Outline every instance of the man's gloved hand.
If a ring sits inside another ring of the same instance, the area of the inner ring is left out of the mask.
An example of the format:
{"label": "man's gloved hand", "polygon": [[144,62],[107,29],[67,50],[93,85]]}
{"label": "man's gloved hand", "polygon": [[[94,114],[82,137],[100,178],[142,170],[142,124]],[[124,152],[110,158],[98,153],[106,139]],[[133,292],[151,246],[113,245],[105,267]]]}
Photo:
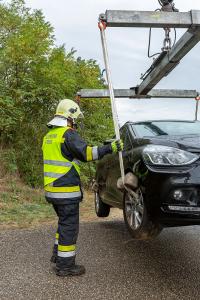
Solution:
{"label": "man's gloved hand", "polygon": [[116,140],[112,142],[111,145],[112,151],[113,153],[117,153],[123,150],[124,149],[124,145],[122,140]]}

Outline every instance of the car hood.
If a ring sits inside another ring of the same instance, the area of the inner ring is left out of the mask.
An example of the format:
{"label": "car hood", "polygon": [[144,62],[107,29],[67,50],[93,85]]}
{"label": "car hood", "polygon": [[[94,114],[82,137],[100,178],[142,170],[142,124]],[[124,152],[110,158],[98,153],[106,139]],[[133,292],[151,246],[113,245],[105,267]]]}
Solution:
{"label": "car hood", "polygon": [[180,149],[192,152],[195,152],[200,153],[200,135],[185,135],[183,136],[159,136],[155,138],[154,137],[150,138],[148,138],[149,143],[151,144],[162,145],[179,148]]}

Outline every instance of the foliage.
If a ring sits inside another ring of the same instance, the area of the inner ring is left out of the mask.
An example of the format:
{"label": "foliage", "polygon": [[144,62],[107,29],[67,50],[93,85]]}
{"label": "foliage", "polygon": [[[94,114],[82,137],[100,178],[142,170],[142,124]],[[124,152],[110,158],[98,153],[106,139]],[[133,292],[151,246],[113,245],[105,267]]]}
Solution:
{"label": "foliage", "polygon": [[[94,60],[85,60],[80,57],[76,58],[76,52],[73,48],[68,54],[63,46],[56,47],[55,42],[53,29],[50,23],[46,21],[41,11],[37,10],[32,11],[25,6],[24,0],[13,0],[8,4],[0,3],[0,116],[0,137],[1,145],[14,148],[18,170],[21,177],[33,187],[41,185],[42,181],[42,157],[41,151],[42,137],[47,131],[45,123],[52,118],[59,99],[68,98],[74,98],[76,92],[82,88],[101,88],[104,86],[99,67]],[[113,131],[111,113],[109,100],[94,101],[82,100],[81,105],[85,115],[85,138],[93,144],[101,142],[111,136]],[[89,171],[86,167],[85,172]],[[87,182],[87,173],[85,176]]]}

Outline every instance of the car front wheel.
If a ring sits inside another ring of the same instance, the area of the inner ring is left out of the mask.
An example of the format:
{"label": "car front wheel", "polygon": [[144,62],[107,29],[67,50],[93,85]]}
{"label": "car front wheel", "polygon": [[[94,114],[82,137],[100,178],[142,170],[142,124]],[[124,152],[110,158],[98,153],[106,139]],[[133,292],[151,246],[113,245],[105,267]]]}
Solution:
{"label": "car front wheel", "polygon": [[108,217],[110,212],[110,206],[106,204],[102,201],[100,197],[99,192],[95,192],[95,207],[96,215],[99,217]]}
{"label": "car front wheel", "polygon": [[159,223],[156,222],[151,220],[148,214],[143,195],[141,190],[140,188],[135,192],[130,191],[125,193],[124,198],[124,206],[123,208],[124,220],[129,232],[133,238],[142,240],[151,239],[155,237],[159,234],[162,229],[162,228]]}

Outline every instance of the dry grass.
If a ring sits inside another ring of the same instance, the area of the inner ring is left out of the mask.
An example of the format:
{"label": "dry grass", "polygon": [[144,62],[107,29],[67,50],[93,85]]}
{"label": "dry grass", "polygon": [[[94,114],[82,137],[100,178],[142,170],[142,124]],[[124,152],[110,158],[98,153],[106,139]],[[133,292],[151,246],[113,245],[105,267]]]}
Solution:
{"label": "dry grass", "polygon": [[46,203],[43,194],[42,190],[36,189],[32,189],[24,184],[19,180],[17,176],[4,176],[0,182],[0,207],[1,211],[0,216],[0,228],[11,227],[28,227],[38,223],[46,221],[50,221],[54,218],[54,214],[51,206]]}
{"label": "dry grass", "polygon": [[[42,189],[33,189],[23,184],[20,180],[18,176],[12,176],[4,174],[0,179],[0,229],[11,228],[19,228],[34,227],[42,223],[53,223],[57,222],[57,218],[53,209],[51,205],[46,202]],[[96,217],[94,206],[94,197],[92,192],[85,191],[83,201],[80,206],[80,218],[82,222],[98,221],[103,220]],[[113,209],[109,218],[109,219],[121,215],[121,211]]]}

